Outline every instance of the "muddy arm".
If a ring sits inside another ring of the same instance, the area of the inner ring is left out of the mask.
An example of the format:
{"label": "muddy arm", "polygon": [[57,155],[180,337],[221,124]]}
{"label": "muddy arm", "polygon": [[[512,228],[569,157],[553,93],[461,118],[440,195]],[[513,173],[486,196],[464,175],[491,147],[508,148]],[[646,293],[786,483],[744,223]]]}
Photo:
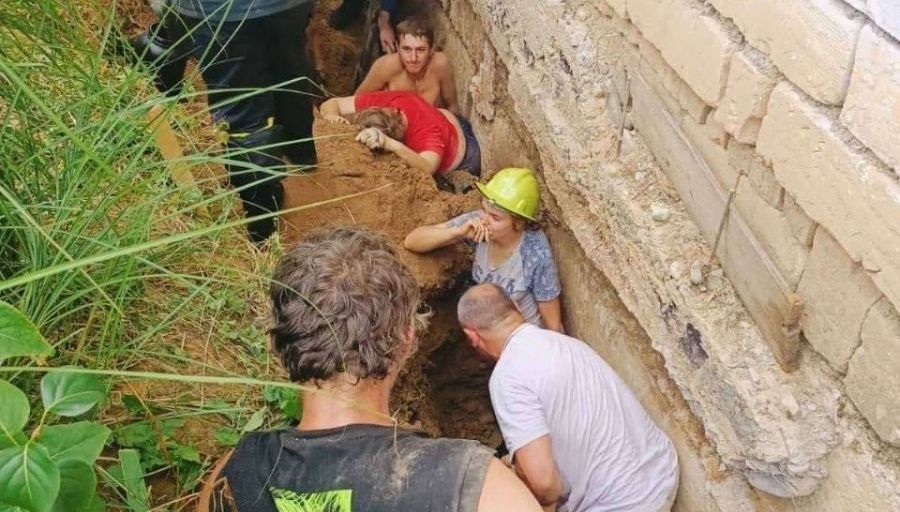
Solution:
{"label": "muddy arm", "polygon": [[320,107],[320,113],[324,119],[330,122],[334,122],[343,116],[354,114],[356,112],[355,103],[355,96],[339,97],[331,98],[322,103]]}
{"label": "muddy arm", "polygon": [[440,157],[437,153],[430,151],[424,151],[421,153],[417,153],[399,141],[386,137],[384,148],[394,153],[401,158],[412,167],[426,172],[432,175],[437,171],[440,163]]}

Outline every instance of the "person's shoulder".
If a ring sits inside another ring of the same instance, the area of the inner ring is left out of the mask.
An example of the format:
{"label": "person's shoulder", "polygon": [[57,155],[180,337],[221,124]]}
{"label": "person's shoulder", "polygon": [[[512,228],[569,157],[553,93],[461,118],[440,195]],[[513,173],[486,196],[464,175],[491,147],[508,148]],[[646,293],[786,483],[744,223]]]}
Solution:
{"label": "person's shoulder", "polygon": [[449,56],[445,52],[441,51],[435,51],[431,58],[431,64],[434,70],[441,71],[445,71],[449,70],[452,71],[452,65]]}
{"label": "person's shoulder", "polygon": [[552,258],[552,252],[549,240],[543,230],[526,230],[521,248],[522,253],[527,257],[535,258],[533,257],[541,258],[548,257]]}
{"label": "person's shoulder", "polygon": [[463,439],[441,438],[433,438],[420,436],[407,436],[398,440],[397,449],[405,456],[415,455],[415,459],[419,461],[426,467],[433,467],[443,465],[447,467],[460,467],[465,468],[471,460],[492,456],[493,452],[477,441]]}
{"label": "person's shoulder", "polygon": [[403,68],[398,53],[389,53],[391,54],[386,54],[376,59],[372,65],[372,70],[380,72],[380,73],[393,74],[400,72]]}

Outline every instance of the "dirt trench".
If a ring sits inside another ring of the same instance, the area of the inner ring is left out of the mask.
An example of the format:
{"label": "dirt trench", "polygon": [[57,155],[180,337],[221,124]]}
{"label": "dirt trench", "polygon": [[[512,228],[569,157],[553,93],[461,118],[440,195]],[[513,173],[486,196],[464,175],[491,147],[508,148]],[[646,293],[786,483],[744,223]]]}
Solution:
{"label": "dirt trench", "polygon": [[[402,259],[420,283],[424,299],[434,313],[428,331],[420,335],[418,353],[407,365],[394,392],[392,409],[401,424],[423,430],[431,435],[477,439],[493,447],[501,441],[488,396],[487,382],[491,368],[465,341],[455,318],[456,299],[467,282],[471,257],[460,248],[449,248],[421,256],[402,249],[402,240],[409,231],[422,224],[441,222],[477,207],[478,199],[474,193],[462,196],[440,191],[431,177],[408,166],[393,155],[374,153],[352,140],[359,128],[343,125],[332,125],[317,119],[314,126],[319,165],[315,172],[285,179],[285,209],[372,190],[379,190],[349,200],[287,214],[282,217],[281,228],[284,241],[289,244],[311,230],[328,226],[351,225],[364,226],[383,233],[396,243]],[[354,66],[359,49],[353,42],[362,40],[363,30],[359,24],[341,33],[327,26],[327,17],[340,0],[327,0],[318,3],[310,24],[311,47],[319,40],[321,71],[328,89],[337,95],[352,94]]]}

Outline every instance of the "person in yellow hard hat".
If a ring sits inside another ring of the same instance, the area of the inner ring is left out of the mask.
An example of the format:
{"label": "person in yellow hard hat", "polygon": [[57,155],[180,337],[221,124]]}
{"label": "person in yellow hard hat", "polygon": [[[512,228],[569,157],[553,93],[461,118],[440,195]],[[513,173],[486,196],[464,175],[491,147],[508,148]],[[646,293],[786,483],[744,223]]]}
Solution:
{"label": "person in yellow hard hat", "polygon": [[513,300],[527,321],[537,326],[562,332],[560,295],[561,287],[556,266],[547,237],[535,224],[540,202],[540,191],[538,182],[532,170],[520,168],[506,168],[501,170],[485,185],[478,183],[477,187],[483,196],[482,209],[464,214],[440,224],[418,227],[408,234],[403,242],[406,249],[418,253],[424,253],[460,242],[474,243],[475,251],[472,274],[475,283],[495,283]]}

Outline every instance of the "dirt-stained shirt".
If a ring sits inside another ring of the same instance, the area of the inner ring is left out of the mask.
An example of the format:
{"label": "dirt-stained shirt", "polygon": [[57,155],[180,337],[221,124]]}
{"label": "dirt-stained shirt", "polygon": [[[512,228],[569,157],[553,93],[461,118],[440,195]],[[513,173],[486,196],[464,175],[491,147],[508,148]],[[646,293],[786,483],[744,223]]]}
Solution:
{"label": "dirt-stained shirt", "polygon": [[[522,314],[528,322],[538,326],[544,326],[536,303],[553,300],[560,295],[561,287],[556,266],[547,237],[542,230],[526,230],[523,234],[518,249],[505,261],[496,267],[491,267],[489,263],[489,244],[485,242],[474,244],[475,254],[472,270],[472,278],[477,283],[492,283],[503,289],[507,296],[514,301]],[[482,214],[479,210],[461,215],[447,222],[449,227],[459,227]]]}
{"label": "dirt-stained shirt", "polygon": [[225,467],[213,493],[209,512],[383,512],[406,511],[435,512],[476,512],[486,474],[494,454],[478,442],[458,439],[430,439],[410,430],[366,424],[354,424],[338,428],[314,431],[287,430],[251,433],[241,440]]}

